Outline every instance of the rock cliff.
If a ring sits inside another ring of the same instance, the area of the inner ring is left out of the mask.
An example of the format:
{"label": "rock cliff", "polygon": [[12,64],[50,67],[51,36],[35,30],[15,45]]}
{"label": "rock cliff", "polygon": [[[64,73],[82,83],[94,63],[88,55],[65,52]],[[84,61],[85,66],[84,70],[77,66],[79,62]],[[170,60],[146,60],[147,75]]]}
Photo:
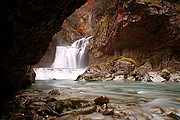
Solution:
{"label": "rock cliff", "polygon": [[164,0],[156,0],[158,1],[150,0],[101,0],[99,1],[95,0],[94,3],[92,15],[93,37],[93,41],[91,41],[90,56],[90,64],[95,63],[99,63],[121,56],[132,58],[136,61],[138,66],[148,62],[152,65],[153,69],[161,69],[165,67],[170,66],[176,69],[176,70],[180,70],[180,65],[179,67],[180,59],[180,46],[179,35],[180,37],[179,28],[179,17],[180,13],[179,9],[180,7],[178,1]]}
{"label": "rock cliff", "polygon": [[71,14],[78,8],[86,2],[86,0],[70,0],[66,1],[62,0],[43,0],[35,1],[37,0],[26,1],[6,0],[2,0],[0,3],[0,27],[1,33],[0,37],[1,41],[0,48],[0,91],[7,89],[10,91],[14,89],[24,87],[28,85],[31,85],[31,81],[33,81],[35,77],[35,74],[30,66],[37,64],[46,52],[54,34],[61,30],[61,26],[65,18],[66,18]]}

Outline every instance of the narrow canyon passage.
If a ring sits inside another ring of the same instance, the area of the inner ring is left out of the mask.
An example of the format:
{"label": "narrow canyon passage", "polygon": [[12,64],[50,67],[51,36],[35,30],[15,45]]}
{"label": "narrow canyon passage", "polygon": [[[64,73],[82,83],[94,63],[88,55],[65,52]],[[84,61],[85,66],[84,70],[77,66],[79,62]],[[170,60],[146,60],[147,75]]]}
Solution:
{"label": "narrow canyon passage", "polygon": [[124,120],[180,120],[180,57],[180,43],[179,38],[180,10],[179,1],[175,0],[75,0],[66,1],[62,0],[52,0],[26,1],[4,0],[0,2],[1,33],[0,68],[0,119],[5,120],[89,120],[115,120],[119,119]]}

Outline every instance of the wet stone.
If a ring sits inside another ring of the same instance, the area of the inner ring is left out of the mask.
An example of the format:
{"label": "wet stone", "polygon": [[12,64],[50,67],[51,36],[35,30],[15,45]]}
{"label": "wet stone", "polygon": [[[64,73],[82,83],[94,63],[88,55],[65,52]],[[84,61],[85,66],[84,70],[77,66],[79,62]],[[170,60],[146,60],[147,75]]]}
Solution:
{"label": "wet stone", "polygon": [[52,90],[47,94],[54,95],[60,95],[60,92],[57,90]]}
{"label": "wet stone", "polygon": [[105,104],[107,105],[108,102],[109,104],[109,98],[105,96],[101,96],[101,97],[96,98],[94,101],[96,105],[100,105],[101,106]]}
{"label": "wet stone", "polygon": [[150,111],[152,114],[162,114],[166,112],[161,108],[159,107],[152,107]]}
{"label": "wet stone", "polygon": [[113,115],[114,114],[114,110],[110,108],[111,109],[106,109],[103,113],[103,115]]}
{"label": "wet stone", "polygon": [[172,120],[170,119],[175,120],[180,120],[180,115],[179,117],[176,113],[172,112],[165,116],[166,119],[169,119]]}
{"label": "wet stone", "polygon": [[55,106],[55,111],[59,113],[60,113],[71,110],[76,109],[83,107],[86,107],[90,105],[89,101],[82,99],[64,99],[66,100],[61,100],[57,101],[56,105]]}

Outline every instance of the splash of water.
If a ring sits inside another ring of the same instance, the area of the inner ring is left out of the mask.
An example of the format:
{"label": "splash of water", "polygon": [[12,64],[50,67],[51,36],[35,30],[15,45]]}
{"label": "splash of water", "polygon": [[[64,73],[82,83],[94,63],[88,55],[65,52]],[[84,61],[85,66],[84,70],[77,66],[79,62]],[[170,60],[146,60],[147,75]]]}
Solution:
{"label": "splash of water", "polygon": [[60,79],[68,79],[75,80],[78,76],[79,75],[83,73],[83,71],[84,73],[86,69],[70,69],[54,68],[34,68],[36,75],[36,80],[50,80],[55,79],[53,80]]}

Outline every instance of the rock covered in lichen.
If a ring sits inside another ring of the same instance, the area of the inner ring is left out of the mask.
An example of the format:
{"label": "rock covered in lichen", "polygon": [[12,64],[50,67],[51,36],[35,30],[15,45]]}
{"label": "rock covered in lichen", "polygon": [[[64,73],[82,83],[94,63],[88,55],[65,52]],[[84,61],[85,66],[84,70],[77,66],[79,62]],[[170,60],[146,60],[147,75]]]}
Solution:
{"label": "rock covered in lichen", "polygon": [[[148,72],[149,72],[153,69],[152,68],[151,64],[147,62],[146,64],[145,62],[145,64],[138,67],[127,76],[127,79],[134,79],[134,81],[139,81],[152,82],[151,77]],[[131,77],[132,76],[132,78],[128,78]]]}
{"label": "rock covered in lichen", "polygon": [[136,62],[130,58],[129,58],[120,57],[118,58],[113,59],[106,63],[103,63],[95,65],[90,66],[82,75],[78,76],[77,80],[82,81],[107,81],[112,80],[116,77],[114,76],[125,75],[126,75],[133,71],[135,68]]}
{"label": "rock covered in lichen", "polygon": [[179,38],[180,18],[179,11],[179,0],[122,0],[118,1],[110,0],[98,0],[100,1],[95,1],[92,21],[93,27],[93,40],[89,43],[91,43],[90,60],[88,60],[92,63],[100,63],[109,59],[115,56],[120,55],[132,58],[137,62],[138,66],[143,64],[148,61],[152,64],[153,69],[161,69],[168,66],[174,67],[178,71],[180,67],[179,61],[180,61],[179,53],[180,49]]}
{"label": "rock covered in lichen", "polygon": [[166,69],[164,69],[157,73],[159,74],[159,75],[167,81],[169,81],[171,74],[170,70],[169,70],[165,68]]}
{"label": "rock covered in lichen", "polygon": [[89,101],[81,99],[64,99],[66,100],[61,100],[57,101],[56,105],[55,106],[55,112],[56,110],[59,114],[60,113],[73,109],[81,108],[82,107],[86,107],[90,105],[89,102]]}

